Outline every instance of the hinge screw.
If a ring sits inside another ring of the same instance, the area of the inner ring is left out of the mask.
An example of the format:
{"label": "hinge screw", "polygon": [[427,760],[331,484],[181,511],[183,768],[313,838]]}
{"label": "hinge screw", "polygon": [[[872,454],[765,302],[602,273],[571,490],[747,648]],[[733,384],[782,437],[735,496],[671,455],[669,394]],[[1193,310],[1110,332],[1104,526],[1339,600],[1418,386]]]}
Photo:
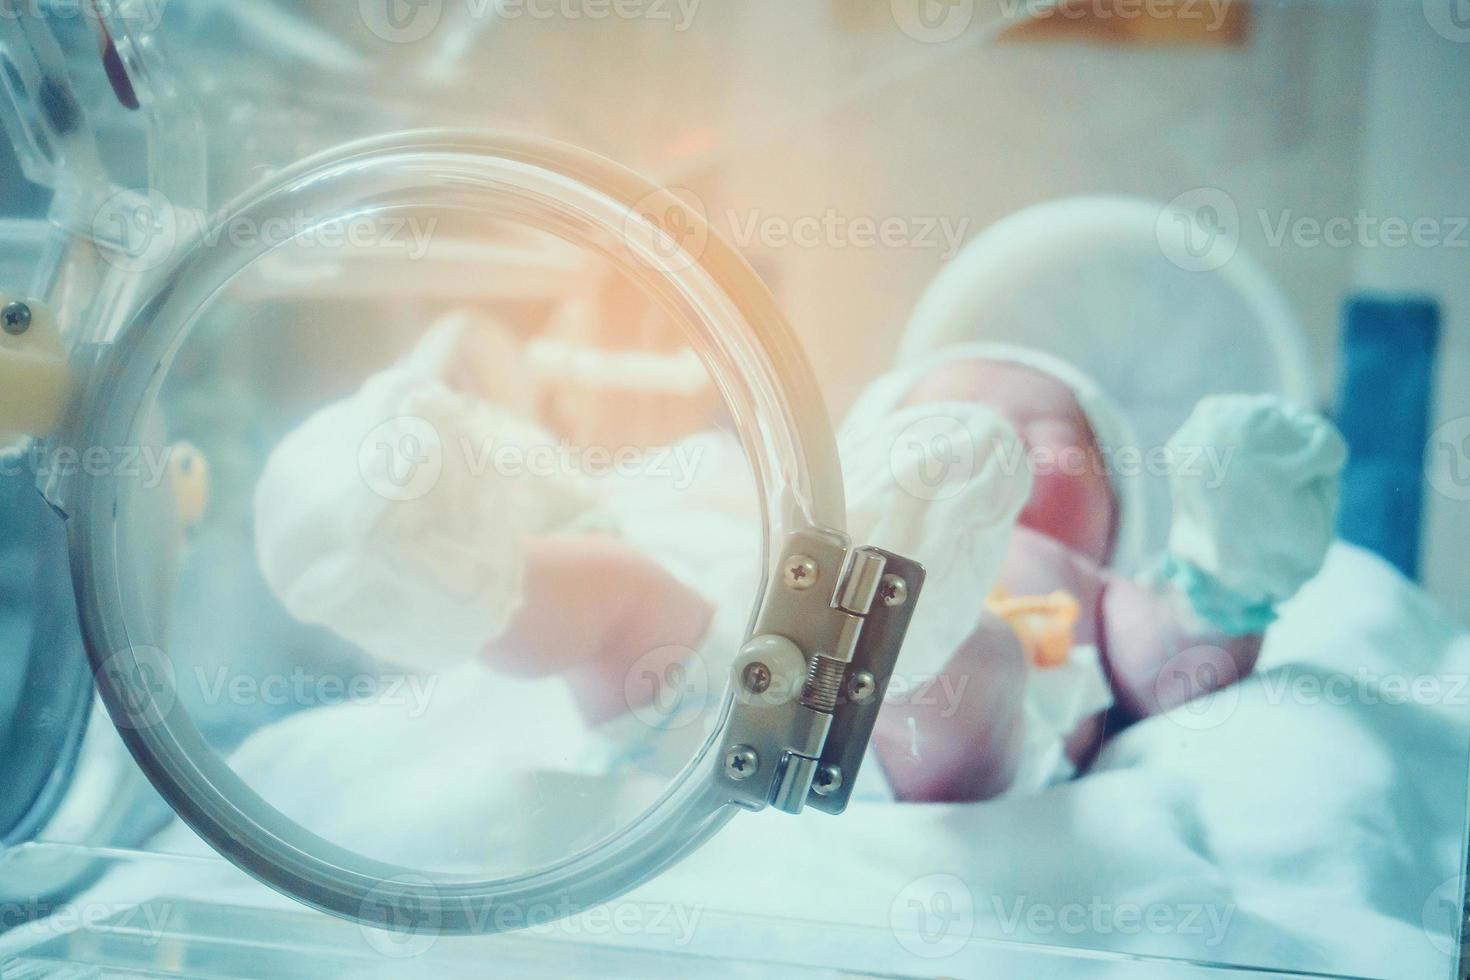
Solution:
{"label": "hinge screw", "polygon": [[757,695],[764,694],[770,689],[773,677],[770,668],[764,663],[755,662],[750,664],[745,668],[742,679],[744,687],[750,694]]}
{"label": "hinge screw", "polygon": [[20,336],[27,332],[32,324],[33,314],[29,306],[21,302],[10,302],[0,312],[0,324],[6,333],[12,336]]}
{"label": "hinge screw", "polygon": [[896,575],[888,574],[881,579],[879,589],[879,596],[886,607],[901,607],[908,600],[908,586],[905,580]]}
{"label": "hinge screw", "polygon": [[843,782],[843,775],[841,769],[833,764],[820,769],[815,776],[813,782],[813,791],[823,797],[829,796],[841,789]]}
{"label": "hinge screw", "polygon": [[725,769],[730,778],[737,780],[746,780],[755,775],[759,768],[759,758],[755,750],[747,745],[737,745],[728,751],[725,761]]}
{"label": "hinge screw", "polygon": [[865,671],[860,671],[853,675],[849,682],[849,693],[852,700],[858,703],[863,703],[870,699],[876,692],[876,679],[872,673]]}
{"label": "hinge screw", "polygon": [[819,566],[812,558],[802,555],[792,556],[787,562],[784,571],[784,580],[787,587],[797,591],[804,591],[816,584],[820,574]]}

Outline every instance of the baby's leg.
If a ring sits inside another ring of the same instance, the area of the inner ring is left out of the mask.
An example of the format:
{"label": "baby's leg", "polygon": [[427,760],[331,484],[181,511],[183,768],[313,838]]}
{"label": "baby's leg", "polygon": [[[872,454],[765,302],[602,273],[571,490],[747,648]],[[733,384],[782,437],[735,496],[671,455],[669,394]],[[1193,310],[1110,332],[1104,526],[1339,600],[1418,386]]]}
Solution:
{"label": "baby's leg", "polygon": [[[589,725],[601,724],[640,706],[626,701],[632,688],[651,701],[658,693],[641,684],[630,687],[624,682],[639,658],[650,651],[671,646],[696,649],[703,639],[714,613],[713,606],[635,548],[614,537],[566,536],[527,541],[524,600],[506,633],[485,648],[484,657],[495,669],[522,676],[561,676],[569,684]],[[872,744],[899,799],[938,802],[988,799],[1002,793],[1012,782],[1021,750],[1023,693],[1028,669],[1019,642],[1004,622],[988,617],[955,654],[940,677],[889,702],[881,714]]]}
{"label": "baby's leg", "polygon": [[[606,722],[641,705],[628,704],[627,674],[641,657],[652,651],[670,647],[697,648],[709,626],[714,611],[711,604],[633,546],[612,536],[564,536],[533,539],[526,543],[524,600],[506,632],[483,650],[486,660],[497,669],[525,676],[560,675],[568,682],[590,726]],[[651,701],[659,692],[635,685]]]}
{"label": "baby's leg", "polygon": [[1029,670],[1019,641],[1006,623],[987,615],[975,632],[961,646],[938,677],[911,692],[890,697],[880,713],[871,744],[897,799],[909,802],[970,802],[994,798],[1007,790],[1015,779],[1024,737],[1023,696]]}

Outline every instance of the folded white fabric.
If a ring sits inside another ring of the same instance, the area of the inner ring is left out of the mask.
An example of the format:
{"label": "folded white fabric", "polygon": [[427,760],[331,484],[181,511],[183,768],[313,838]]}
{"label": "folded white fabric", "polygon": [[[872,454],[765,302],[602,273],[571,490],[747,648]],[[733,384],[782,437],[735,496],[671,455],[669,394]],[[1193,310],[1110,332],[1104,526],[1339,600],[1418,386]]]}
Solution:
{"label": "folded white fabric", "polygon": [[441,670],[472,658],[506,628],[522,600],[524,538],[572,525],[591,504],[575,478],[526,465],[533,453],[556,444],[549,433],[487,397],[454,391],[441,379],[457,360],[457,334],[474,329],[493,337],[493,327],[454,318],[431,331],[412,355],[372,378],[354,395],[320,410],[276,446],[255,491],[256,551],[265,580],[288,611],[301,622],[325,626],[378,658],[415,670]]}
{"label": "folded white fabric", "polygon": [[1263,631],[1276,617],[1276,607],[1294,596],[1321,568],[1333,539],[1340,492],[1340,475],[1348,456],[1344,438],[1328,420],[1268,395],[1213,396],[1202,401],[1169,444],[1174,511],[1163,575],[1180,588],[1201,618],[1228,633],[1244,635]]}

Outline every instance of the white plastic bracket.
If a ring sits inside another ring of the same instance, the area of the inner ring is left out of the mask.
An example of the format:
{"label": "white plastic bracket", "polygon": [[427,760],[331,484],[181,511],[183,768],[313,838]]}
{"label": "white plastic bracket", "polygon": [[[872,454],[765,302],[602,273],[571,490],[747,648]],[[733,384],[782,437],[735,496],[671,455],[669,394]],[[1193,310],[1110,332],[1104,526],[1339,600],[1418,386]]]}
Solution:
{"label": "white plastic bracket", "polygon": [[21,437],[41,437],[51,434],[61,421],[70,397],[72,384],[67,352],[52,311],[44,303],[0,292],[0,363],[0,437],[8,441]]}

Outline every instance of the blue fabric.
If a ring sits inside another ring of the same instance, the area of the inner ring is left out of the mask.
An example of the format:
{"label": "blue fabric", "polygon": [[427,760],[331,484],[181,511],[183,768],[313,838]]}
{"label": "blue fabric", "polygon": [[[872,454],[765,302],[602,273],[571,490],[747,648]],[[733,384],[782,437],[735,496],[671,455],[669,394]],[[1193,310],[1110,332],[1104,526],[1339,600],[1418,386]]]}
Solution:
{"label": "blue fabric", "polygon": [[1424,448],[1427,442],[1434,369],[1441,323],[1439,306],[1433,300],[1413,297],[1361,296],[1348,301],[1343,341],[1342,378],[1336,422],[1350,445],[1350,459],[1344,473],[1338,532],[1342,539],[1376,552],[1412,580],[1418,576],[1424,487]]}

